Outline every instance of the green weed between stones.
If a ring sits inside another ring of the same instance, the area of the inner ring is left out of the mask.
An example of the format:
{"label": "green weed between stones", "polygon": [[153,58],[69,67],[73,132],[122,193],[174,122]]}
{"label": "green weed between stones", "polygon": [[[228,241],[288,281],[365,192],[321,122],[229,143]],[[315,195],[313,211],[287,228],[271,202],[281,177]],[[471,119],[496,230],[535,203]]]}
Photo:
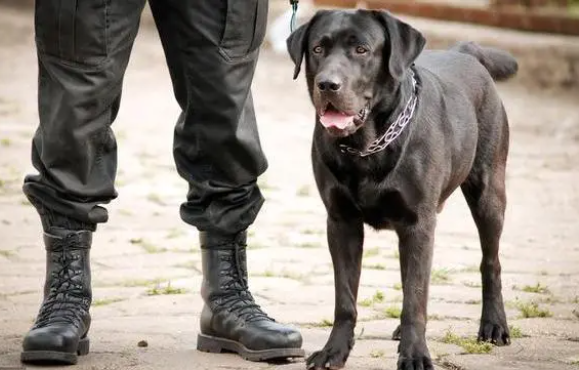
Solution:
{"label": "green weed between stones", "polygon": [[324,328],[333,327],[333,321],[329,319],[324,318],[318,323],[314,323],[310,325],[314,327]]}
{"label": "green weed between stones", "polygon": [[359,302],[359,305],[363,307],[369,307],[376,303],[380,303],[384,301],[385,297],[383,292],[379,290],[377,290],[373,296],[373,297],[365,299]]}
{"label": "green weed between stones", "polygon": [[398,307],[394,306],[390,306],[384,310],[386,317],[395,319],[399,319],[401,316],[402,310]]}
{"label": "green weed between stones", "polygon": [[[539,283],[536,283],[538,284],[532,286],[530,285],[526,285],[521,288],[522,292],[534,293],[545,294],[550,292],[547,286],[544,286]],[[518,288],[514,287],[512,288],[516,289]]]}
{"label": "green weed between stones", "polygon": [[431,284],[436,285],[441,285],[449,283],[451,280],[450,274],[450,270],[445,268],[439,268],[441,269],[436,269],[432,270],[431,275]]}
{"label": "green weed between stones", "polygon": [[178,288],[172,287],[170,282],[169,281],[167,285],[163,287],[157,286],[147,289],[146,293],[148,296],[167,295],[171,295],[184,294],[188,291],[187,290],[183,288]]}
{"label": "green weed between stones", "polygon": [[136,245],[140,246],[144,251],[150,254],[162,253],[167,252],[167,248],[158,247],[150,242],[146,241],[141,238],[132,238],[134,239],[130,239],[130,243]]}
{"label": "green weed between stones", "polygon": [[457,345],[464,349],[465,352],[469,354],[486,354],[491,352],[493,347],[491,343],[485,342],[479,342],[474,338],[467,338],[458,336],[449,329],[448,329],[441,341],[444,343]]}
{"label": "green weed between stones", "polygon": [[552,313],[547,309],[540,308],[537,302],[515,302],[515,306],[520,312],[522,318],[544,318],[551,317]]}
{"label": "green weed between stones", "polygon": [[522,332],[522,331],[519,327],[512,325],[508,327],[510,328],[509,329],[510,337],[513,339],[517,339],[522,338],[525,336]]}
{"label": "green weed between stones", "polygon": [[385,352],[382,350],[375,350],[375,349],[371,351],[370,356],[370,357],[375,358],[381,358],[385,356]]}
{"label": "green weed between stones", "polygon": [[94,307],[104,306],[119,302],[123,301],[125,299],[119,298],[106,298],[102,299],[99,299],[93,300],[91,306]]}
{"label": "green weed between stones", "polygon": [[363,256],[364,258],[368,258],[373,257],[379,255],[380,251],[379,247],[375,247],[366,250],[363,252]]}

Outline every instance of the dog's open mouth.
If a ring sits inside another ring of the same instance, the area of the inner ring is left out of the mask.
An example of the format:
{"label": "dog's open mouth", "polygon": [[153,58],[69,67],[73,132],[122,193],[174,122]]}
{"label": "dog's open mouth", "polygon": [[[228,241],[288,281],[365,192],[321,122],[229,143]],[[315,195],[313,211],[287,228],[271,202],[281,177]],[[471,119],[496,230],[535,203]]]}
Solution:
{"label": "dog's open mouth", "polygon": [[365,107],[356,114],[348,112],[341,111],[335,107],[329,102],[326,107],[319,112],[320,119],[320,123],[327,129],[331,128],[335,129],[344,130],[353,124],[357,126],[361,125],[366,119],[369,110],[367,106]]}

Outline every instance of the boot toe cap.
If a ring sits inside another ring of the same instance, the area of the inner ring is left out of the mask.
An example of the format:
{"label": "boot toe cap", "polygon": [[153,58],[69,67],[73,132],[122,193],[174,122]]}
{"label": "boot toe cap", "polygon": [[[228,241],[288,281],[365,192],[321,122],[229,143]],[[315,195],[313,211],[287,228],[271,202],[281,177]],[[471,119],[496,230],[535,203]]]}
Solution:
{"label": "boot toe cap", "polygon": [[261,350],[277,348],[301,348],[303,339],[300,332],[290,327],[273,322],[264,322],[263,324],[249,330],[248,330],[246,339],[241,342],[245,342],[247,347],[253,350]]}
{"label": "boot toe cap", "polygon": [[23,351],[45,351],[68,352],[75,352],[80,338],[73,331],[69,330],[65,327],[56,327],[52,326],[42,328],[34,329],[29,332],[24,339],[23,344]]}

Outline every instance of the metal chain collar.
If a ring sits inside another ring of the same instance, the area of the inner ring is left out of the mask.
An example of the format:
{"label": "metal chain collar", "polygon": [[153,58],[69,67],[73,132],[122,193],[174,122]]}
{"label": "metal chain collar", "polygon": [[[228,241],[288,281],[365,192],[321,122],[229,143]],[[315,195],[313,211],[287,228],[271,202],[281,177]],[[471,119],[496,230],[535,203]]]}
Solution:
{"label": "metal chain collar", "polygon": [[383,135],[372,142],[366,150],[362,151],[355,149],[344,144],[340,144],[340,150],[344,153],[365,157],[376,153],[382,151],[400,135],[411,120],[413,118],[417,104],[418,99],[417,90],[417,81],[414,72],[410,68],[410,74],[413,86],[413,92],[412,96],[408,101],[404,109]]}

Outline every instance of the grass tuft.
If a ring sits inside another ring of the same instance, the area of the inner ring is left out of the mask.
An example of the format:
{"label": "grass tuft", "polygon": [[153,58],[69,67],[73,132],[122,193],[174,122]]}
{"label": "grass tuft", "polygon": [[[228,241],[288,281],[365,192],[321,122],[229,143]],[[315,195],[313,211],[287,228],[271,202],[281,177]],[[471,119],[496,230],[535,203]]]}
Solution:
{"label": "grass tuft", "polygon": [[94,307],[104,306],[119,302],[125,300],[121,298],[105,298],[103,299],[99,299],[93,300],[91,306]]}
{"label": "grass tuft", "polygon": [[373,305],[373,300],[370,298],[366,298],[358,303],[360,306],[365,307],[369,307]]}
{"label": "grass tuft", "polygon": [[297,248],[306,248],[304,249],[318,248],[322,246],[318,243],[314,242],[303,242],[301,243],[296,245]]}
{"label": "grass tuft", "polygon": [[303,197],[307,197],[311,195],[311,189],[309,185],[303,185],[296,191],[297,196]]}
{"label": "grass tuft", "polygon": [[550,292],[547,286],[544,286],[539,283],[536,283],[538,284],[532,286],[528,285],[527,285],[522,288],[522,291],[530,293],[539,293],[541,294],[550,293]]}
{"label": "grass tuft", "polygon": [[519,327],[512,325],[508,327],[510,328],[509,329],[510,337],[513,339],[517,339],[522,338],[525,336],[522,332],[522,331]]}
{"label": "grass tuft", "polygon": [[466,281],[468,282],[463,282],[463,285],[467,287],[474,288],[482,288],[482,284],[479,282],[474,282]]}
{"label": "grass tuft", "polygon": [[373,296],[373,297],[365,299],[359,302],[360,306],[367,307],[369,307],[376,303],[382,303],[385,299],[384,293],[382,291],[378,290],[377,290]]}
{"label": "grass tuft", "polygon": [[166,295],[171,295],[184,294],[187,292],[186,289],[182,288],[175,288],[171,286],[171,282],[169,281],[167,285],[163,287],[157,286],[150,288],[146,291],[147,296]]}
{"label": "grass tuft", "polygon": [[384,312],[387,318],[399,319],[401,316],[402,311],[399,307],[393,306],[389,306],[391,307],[386,308]]}
{"label": "grass tuft", "polygon": [[186,235],[186,234],[183,230],[175,228],[172,228],[168,233],[166,237],[168,239],[173,239],[181,237]]}
{"label": "grass tuft", "polygon": [[141,238],[132,238],[134,239],[130,239],[130,243],[136,245],[140,246],[144,251],[150,254],[162,253],[167,252],[167,248],[164,248],[158,247],[150,242],[146,241]]}
{"label": "grass tuft", "polygon": [[534,302],[517,302],[516,307],[521,313],[521,318],[544,318],[551,317],[552,313],[547,309],[543,309],[539,307],[538,303]]}
{"label": "grass tuft", "polygon": [[153,203],[163,206],[166,205],[164,201],[162,200],[161,196],[155,193],[151,193],[147,196],[147,200],[148,200]]}
{"label": "grass tuft", "polygon": [[375,358],[381,358],[385,356],[385,352],[382,350],[372,350],[370,354],[370,357]]}
{"label": "grass tuft", "polygon": [[375,247],[366,250],[363,252],[363,256],[364,258],[368,258],[373,257],[379,255],[380,251],[379,247]]}
{"label": "grass tuft", "polygon": [[333,321],[325,318],[326,319],[322,319],[319,323],[315,323],[311,325],[314,327],[318,327],[322,328],[333,327]]}
{"label": "grass tuft", "polygon": [[431,275],[431,284],[436,285],[443,285],[449,283],[451,280],[450,274],[450,270],[446,268],[439,268],[441,269],[436,269],[432,270]]}
{"label": "grass tuft", "polygon": [[13,251],[9,250],[0,250],[0,256],[2,256],[6,258],[10,258],[10,257],[14,256],[15,253]]}
{"label": "grass tuft", "polygon": [[144,279],[132,279],[121,282],[120,285],[126,287],[139,287],[148,286],[154,284],[158,284],[163,281],[163,279],[157,278],[153,279],[148,279],[150,280]]}
{"label": "grass tuft", "polygon": [[376,264],[365,264],[364,263],[363,268],[369,269],[380,270],[386,270],[386,266],[384,264],[378,263]]}
{"label": "grass tuft", "polygon": [[445,334],[441,341],[444,343],[457,345],[463,348],[466,353],[471,354],[486,354],[491,352],[493,345],[487,342],[479,342],[474,338],[467,338],[458,336],[449,329]]}

